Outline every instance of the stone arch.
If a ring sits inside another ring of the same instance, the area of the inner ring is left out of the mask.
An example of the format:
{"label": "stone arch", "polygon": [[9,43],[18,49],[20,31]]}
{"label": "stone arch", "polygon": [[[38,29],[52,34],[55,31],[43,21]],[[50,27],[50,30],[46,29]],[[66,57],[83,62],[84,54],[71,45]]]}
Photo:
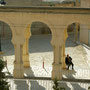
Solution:
{"label": "stone arch", "polygon": [[69,20],[66,25],[64,29],[64,31],[65,29],[67,33],[67,27],[73,23],[79,24],[79,26],[83,25],[85,25],[83,26],[88,28],[88,26],[87,21],[79,20],[70,20],[72,21]]}
{"label": "stone arch", "polygon": [[[73,23],[75,23],[80,25],[83,24],[81,25],[86,25],[88,28],[86,20],[85,22],[82,20],[78,21],[80,20],[75,21],[77,20],[73,20],[69,21],[71,20],[65,22],[68,22],[65,24],[64,33],[64,39],[63,52],[63,56],[62,65],[63,63],[62,67],[65,68],[66,68],[66,65],[64,61],[65,61],[65,44],[68,37],[67,27]],[[80,27],[80,29],[81,29],[81,28]]]}
{"label": "stone arch", "polygon": [[[69,35],[73,34],[73,38],[72,36],[73,40],[74,42],[75,40],[75,42],[79,40],[79,37],[80,25],[78,22],[73,22],[73,23],[67,26],[67,32],[69,37]],[[71,33],[72,34],[70,34],[70,33]]]}
{"label": "stone arch", "polygon": [[[3,23],[9,27],[8,29],[10,32],[11,33],[11,38],[8,39],[7,38],[5,38],[1,40],[2,43],[1,44],[2,46],[1,47],[2,47],[3,57],[5,60],[7,60],[7,63],[10,59],[8,58],[9,55],[14,55],[14,47],[13,46],[15,46],[13,45],[13,41],[12,41],[14,39],[14,35],[15,35],[15,29],[13,23],[10,20],[4,17],[2,17],[0,18],[0,22]],[[13,59],[13,62],[15,59]],[[10,45],[10,47],[8,47]],[[10,50],[11,48],[12,50]],[[6,29],[7,30],[7,28]],[[15,58],[14,56],[13,56]],[[1,29],[2,30],[2,29]],[[6,46],[5,46],[6,45]],[[12,48],[13,48],[13,49]],[[8,51],[9,50],[9,51]],[[10,52],[9,52],[10,51]],[[2,53],[1,53],[2,54]]]}
{"label": "stone arch", "polygon": [[[32,34],[31,32],[31,26],[33,22],[40,22],[46,25],[50,30],[52,35],[52,27],[54,26],[50,24],[48,21],[44,21],[44,20],[31,20],[27,23],[27,25],[24,36],[25,37],[25,42],[23,47],[23,60],[25,63],[24,63],[24,67],[29,67],[31,65],[29,64],[29,52],[28,52],[28,43],[29,43],[29,39]],[[53,36],[53,35],[52,36]],[[52,39],[51,39],[52,40]],[[26,60],[25,60],[26,59]]]}
{"label": "stone arch", "polygon": [[51,34],[51,32],[50,28],[47,26],[48,25],[42,22],[36,21],[37,22],[32,22],[31,29],[31,34],[34,35],[38,35],[47,34]]}
{"label": "stone arch", "polygon": [[67,26],[71,25],[73,23],[77,23],[85,25],[87,25],[89,23],[86,21],[80,19],[82,18],[75,20],[76,18],[74,20],[74,18],[70,20],[70,17],[68,21],[68,19],[66,20],[65,21],[64,26],[65,24],[65,28],[66,30]]}
{"label": "stone arch", "polygon": [[[49,21],[45,19],[31,19],[30,21],[28,20],[25,26],[27,28],[29,24],[31,28],[32,21],[33,22],[37,22],[35,21],[41,22],[45,24],[50,28],[50,29],[53,37],[53,31],[54,25]],[[25,31],[26,31],[26,30],[25,29]]]}
{"label": "stone arch", "polygon": [[13,40],[15,35],[15,28],[13,24],[14,23],[10,23],[12,22],[5,17],[1,17],[0,20],[0,22],[2,22],[8,25],[11,31],[12,37],[11,41],[13,44]]}
{"label": "stone arch", "polygon": [[1,38],[6,38],[4,37],[11,38],[12,36],[12,31],[10,27],[6,22],[0,21],[0,34]]}
{"label": "stone arch", "polygon": [[15,28],[13,24],[10,20],[5,17],[1,17],[0,20],[2,22],[6,23],[10,28],[12,35],[12,40],[11,40],[13,43],[13,39],[15,34]]}
{"label": "stone arch", "polygon": [[[72,20],[69,20],[70,18],[64,21],[66,22],[62,24],[65,25],[64,30],[67,35],[68,35],[67,31],[67,27],[73,23],[78,23],[80,25],[84,25],[88,27],[87,23],[88,22],[83,20],[76,18],[78,19],[74,18],[76,19],[72,18],[70,19]],[[66,36],[65,41],[67,38]],[[65,38],[65,33],[64,36]]]}

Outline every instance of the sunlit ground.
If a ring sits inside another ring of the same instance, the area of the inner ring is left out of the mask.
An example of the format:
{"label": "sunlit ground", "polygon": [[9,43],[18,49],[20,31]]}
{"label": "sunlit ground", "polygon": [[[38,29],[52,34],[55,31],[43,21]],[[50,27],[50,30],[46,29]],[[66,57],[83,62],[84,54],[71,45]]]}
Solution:
{"label": "sunlit ground", "polygon": [[[46,77],[51,76],[52,67],[53,59],[53,49],[50,42],[51,40],[51,35],[43,35],[39,36],[32,36],[29,41],[29,55],[30,65],[32,68],[32,70],[30,71],[30,69],[26,70],[25,68],[25,72],[27,75],[27,71],[29,76],[30,76],[30,72],[33,72],[34,73],[31,75],[37,76],[43,76],[41,77],[45,76]],[[81,72],[86,72],[81,70],[85,70],[83,69],[87,70],[85,69],[89,70],[89,67],[87,63],[86,54],[84,53],[86,53],[82,46],[77,44],[73,42],[73,35],[70,35],[67,40],[66,43],[65,54],[69,54],[72,58],[73,59],[74,67],[75,70],[80,70],[76,72],[76,73],[78,72],[77,77],[80,71]],[[14,48],[11,42],[9,41],[11,40],[2,40],[2,50],[4,53],[4,59],[7,59],[8,63],[8,67],[10,72],[13,73],[13,63],[15,59],[14,54]],[[45,71],[43,68],[43,60],[44,62]],[[71,75],[70,73],[69,71],[69,75]],[[84,75],[84,73],[83,73],[83,77]],[[80,77],[84,78],[81,76],[80,76]]]}

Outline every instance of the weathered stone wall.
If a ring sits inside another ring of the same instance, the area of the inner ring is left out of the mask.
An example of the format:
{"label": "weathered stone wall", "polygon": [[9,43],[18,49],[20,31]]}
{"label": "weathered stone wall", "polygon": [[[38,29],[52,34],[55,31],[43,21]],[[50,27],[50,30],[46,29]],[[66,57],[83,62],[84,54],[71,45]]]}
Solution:
{"label": "weathered stone wall", "polygon": [[[53,1],[52,2],[50,0],[44,1],[44,0],[5,0],[6,3],[6,6],[25,6],[26,8],[27,6],[38,6],[39,5],[39,6],[58,6],[58,7],[72,7],[75,6],[73,0],[72,1],[71,0],[69,1],[70,0],[64,1],[61,3],[60,2],[54,2]],[[80,3],[77,3],[77,5]],[[61,0],[61,1],[63,1]],[[63,2],[64,2],[64,3]]]}
{"label": "weathered stone wall", "polygon": [[[51,32],[48,26],[43,23],[39,22],[33,22],[30,29],[31,29],[32,36],[33,35],[38,35],[47,34],[51,34]],[[5,38],[3,39],[7,38],[7,39],[12,37],[11,29],[10,28],[6,23],[0,22],[0,34],[1,38]]]}
{"label": "weathered stone wall", "polygon": [[89,42],[89,36],[88,27],[86,26],[81,24],[80,27],[80,41],[86,44],[90,43]]}
{"label": "weathered stone wall", "polygon": [[90,0],[81,0],[81,7],[86,8],[90,8]]}
{"label": "weathered stone wall", "polygon": [[[42,6],[51,6],[49,5],[53,6],[54,5],[54,6],[63,7],[73,7],[74,6],[78,7],[89,8],[90,6],[90,0],[80,0],[80,3],[79,0],[76,0],[75,6],[73,1],[73,0],[72,1],[72,3],[63,3],[65,4],[61,3],[63,4],[57,3],[56,4],[44,3],[43,0],[5,0],[6,4],[6,6],[39,6],[37,5]],[[67,0],[67,1],[68,1],[69,0]],[[64,2],[65,2],[65,1],[64,0]]]}
{"label": "weathered stone wall", "polygon": [[6,23],[0,22],[0,37],[3,39],[7,39],[12,37],[12,33],[10,28]]}
{"label": "weathered stone wall", "polygon": [[[65,52],[65,50],[63,50],[65,46],[64,46],[66,38],[67,31],[66,30],[69,25],[76,22],[77,23],[82,24],[88,27],[86,28],[90,30],[89,21],[90,23],[90,9],[74,8],[62,8],[64,9],[57,7],[59,8],[49,7],[27,7],[29,8],[23,7],[0,7],[0,20],[6,23],[10,26],[12,33],[12,42],[14,46],[15,51],[15,55],[14,68],[13,73],[15,78],[24,78],[24,71],[23,64],[23,56],[25,55],[24,59],[25,58],[28,58],[28,41],[31,35],[31,31],[30,28],[33,22],[37,22],[38,21],[43,23],[50,28],[50,29],[52,33],[51,45],[53,46],[54,54],[54,60],[52,66],[53,64],[52,75],[52,79],[58,78],[56,79],[61,80],[62,78],[62,61],[65,55],[63,55]],[[27,61],[24,61],[25,62],[27,63],[28,61],[28,59],[25,60]],[[25,44],[25,48],[23,50],[23,48]],[[65,33],[66,31],[66,35]],[[85,36],[84,38],[86,38]],[[24,52],[26,53],[23,53]]]}
{"label": "weathered stone wall", "polygon": [[6,4],[6,6],[32,6],[39,5],[40,4],[42,0],[5,0]]}
{"label": "weathered stone wall", "polygon": [[43,23],[39,22],[33,22],[31,26],[31,31],[32,35],[38,35],[47,34],[51,34],[49,27]]}

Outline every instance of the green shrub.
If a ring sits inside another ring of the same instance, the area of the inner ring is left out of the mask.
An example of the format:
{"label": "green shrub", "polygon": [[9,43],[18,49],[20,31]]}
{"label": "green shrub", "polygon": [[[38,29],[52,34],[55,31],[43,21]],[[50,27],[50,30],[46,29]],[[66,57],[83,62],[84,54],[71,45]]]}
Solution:
{"label": "green shrub", "polygon": [[54,79],[53,82],[54,82],[53,89],[55,90],[59,90],[58,80],[56,79]]}
{"label": "green shrub", "polygon": [[9,86],[8,83],[5,78],[5,74],[6,73],[2,72],[5,66],[5,62],[1,59],[0,60],[0,90],[9,90]]}
{"label": "green shrub", "polygon": [[57,79],[54,79],[53,82],[54,82],[53,89],[56,90],[67,90],[65,88],[60,86]]}

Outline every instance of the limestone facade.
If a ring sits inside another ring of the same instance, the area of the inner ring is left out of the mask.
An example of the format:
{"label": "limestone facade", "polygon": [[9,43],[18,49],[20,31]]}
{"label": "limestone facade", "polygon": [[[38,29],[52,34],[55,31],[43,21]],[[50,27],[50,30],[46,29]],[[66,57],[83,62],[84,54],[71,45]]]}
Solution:
{"label": "limestone facade", "polygon": [[[53,3],[51,4],[46,2],[46,3],[42,0],[26,0],[28,1],[24,0],[18,0],[20,1],[16,0],[5,0],[6,4],[5,6],[14,6],[18,7],[16,6],[22,7],[20,6],[24,7],[29,6],[35,6],[35,5],[39,6],[37,5],[42,6],[47,6],[62,7],[82,7],[80,8],[85,7],[83,8],[89,7],[89,3],[90,1],[88,0],[79,0],[73,1],[73,0],[69,2],[69,0],[68,1],[64,1],[61,3]],[[31,30],[33,35],[34,33],[35,35],[38,34],[50,34],[50,32],[49,28],[46,27],[46,25],[40,22],[37,22],[33,23]],[[10,30],[7,24],[6,24],[2,22],[0,22],[1,23],[0,26],[2,30],[0,30],[1,35],[2,33],[2,38],[4,38],[4,36],[10,37],[11,36],[11,32],[9,32]],[[38,25],[41,25],[43,27],[38,27]],[[5,29],[8,28],[8,30]],[[6,34],[7,31],[7,36]],[[81,40],[82,42],[82,37]],[[36,29],[37,27],[37,31]],[[88,42],[87,43],[88,45]]]}
{"label": "limestone facade", "polygon": [[15,7],[0,7],[0,21],[7,23],[11,29],[12,35],[12,42],[14,46],[15,52],[14,71],[13,69],[14,77],[17,78],[24,78],[24,67],[30,67],[29,62],[28,55],[28,40],[32,34],[31,31],[31,26],[33,22],[37,22],[37,21],[41,22],[45,24],[50,28],[52,36],[51,44],[53,48],[53,52],[54,58],[52,66],[53,67],[52,72],[52,79],[54,79],[56,78],[60,80],[62,79],[62,75],[63,69],[61,69],[65,67],[64,57],[65,59],[65,42],[68,36],[67,33],[67,28],[70,24],[75,23],[83,24],[84,25],[89,29],[90,29],[90,27],[88,23],[90,22],[90,9],[86,9],[78,8],[80,9],[75,8],[71,8],[49,7]]}
{"label": "limestone facade", "polygon": [[81,8],[90,8],[90,0],[81,0]]}
{"label": "limestone facade", "polygon": [[78,0],[74,1],[76,0],[62,0],[64,1],[60,0],[54,1],[54,2],[50,0],[45,0],[47,1],[43,0],[3,0],[6,2],[6,6],[21,6],[25,7],[30,6],[56,6],[63,7],[67,7],[80,6],[80,2]]}
{"label": "limestone facade", "polygon": [[36,6],[41,5],[39,4],[43,1],[41,0],[3,0],[6,2],[6,6],[24,6],[22,7],[27,6],[35,6],[38,5]]}

